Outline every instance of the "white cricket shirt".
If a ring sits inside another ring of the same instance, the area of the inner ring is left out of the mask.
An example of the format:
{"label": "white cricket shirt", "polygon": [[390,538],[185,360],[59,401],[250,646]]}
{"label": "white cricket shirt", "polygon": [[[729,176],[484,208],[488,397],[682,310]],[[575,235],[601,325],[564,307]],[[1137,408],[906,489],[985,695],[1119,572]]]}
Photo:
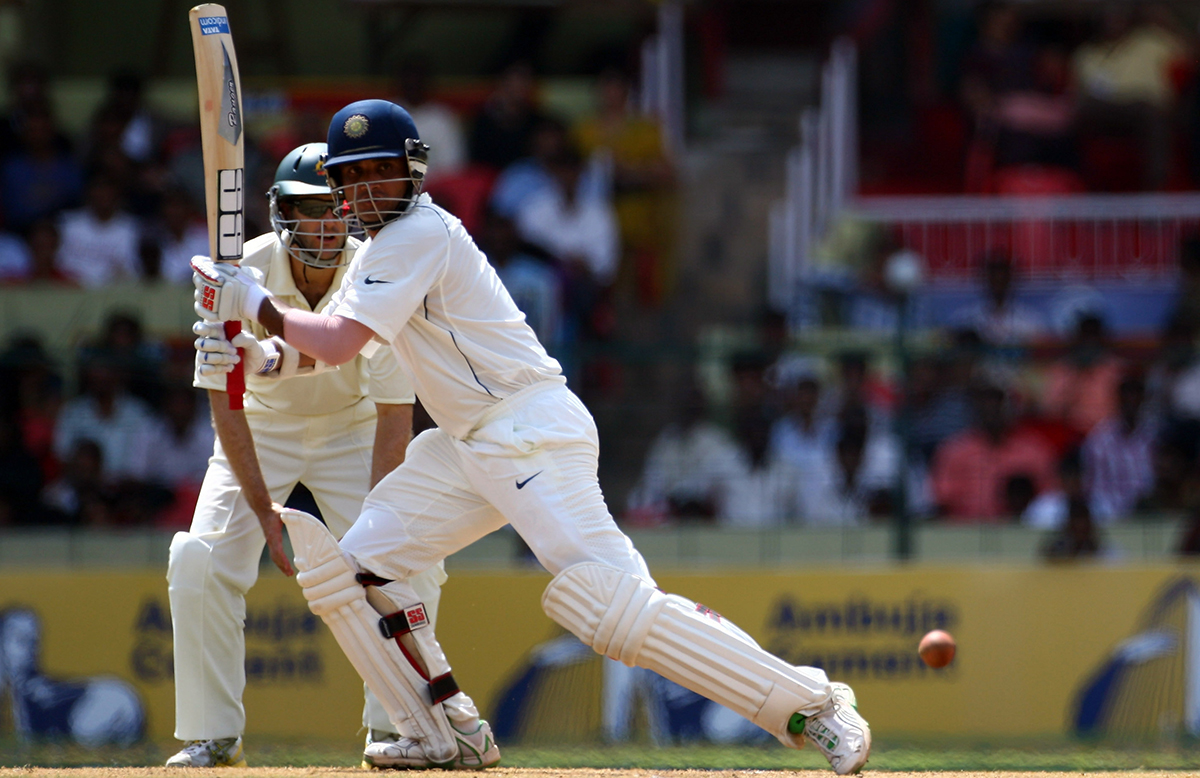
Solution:
{"label": "white cricket shirt", "polygon": [[[269,379],[253,375],[246,375],[247,397],[274,411],[302,416],[316,416],[328,414],[356,404],[365,398],[383,404],[406,404],[415,401],[412,385],[390,350],[381,350],[369,359],[361,354],[347,363],[314,376],[301,376],[287,380]],[[271,294],[292,307],[307,311],[313,310],[295,284],[287,251],[272,232],[246,242],[240,267],[250,269]],[[338,269],[328,291],[316,306],[316,313],[328,308],[351,264]],[[202,388],[225,391],[225,375],[202,377],[196,375],[194,384]],[[246,321],[242,326],[260,340],[269,337],[262,325]],[[345,250],[352,254],[361,243],[351,238]]]}
{"label": "white cricket shirt", "polygon": [[[387,225],[362,247],[326,312],[357,321],[371,329],[381,343],[390,344],[412,381],[417,395],[436,424],[455,438],[464,439],[492,405],[526,387],[545,381],[566,383],[559,363],[547,354],[487,260],[457,218],[432,203],[423,193],[408,214]],[[362,351],[369,356],[377,347],[373,340]]]}

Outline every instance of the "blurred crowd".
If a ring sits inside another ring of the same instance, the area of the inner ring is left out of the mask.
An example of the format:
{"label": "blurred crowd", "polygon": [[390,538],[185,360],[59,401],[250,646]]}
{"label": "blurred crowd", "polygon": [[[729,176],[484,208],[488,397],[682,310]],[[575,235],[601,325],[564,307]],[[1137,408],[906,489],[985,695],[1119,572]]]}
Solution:
{"label": "blurred crowd", "polygon": [[954,316],[956,324],[910,352],[850,350],[822,357],[798,353],[776,334],[778,322],[764,328],[766,347],[739,352],[730,359],[733,394],[722,414],[712,407],[703,385],[695,381],[682,391],[678,419],[662,430],[648,452],[639,484],[631,493],[624,520],[635,527],[698,522],[731,527],[858,526],[893,520],[901,509],[913,520],[950,525],[1015,523],[1048,531],[1045,554],[1060,558],[1106,553],[1102,530],[1113,523],[1160,517],[1183,521],[1179,551],[1200,554],[1200,351],[1195,347],[1199,328],[1200,240],[1189,239],[1182,248],[1184,259],[1179,289],[1157,340],[1119,342],[1110,336],[1102,307],[1077,309],[1065,338],[1016,298],[1011,258],[997,252],[981,261],[977,301],[968,303]]}
{"label": "blurred crowd", "polygon": [[[450,105],[435,98],[430,70],[418,59],[402,64],[388,97],[408,108],[431,151],[426,190],[470,229],[549,352],[560,359],[576,387],[592,385],[587,353],[615,335],[617,298],[653,310],[670,295],[674,242],[674,172],[657,123],[634,110],[631,76],[618,67],[608,67],[595,78],[594,110],[569,118],[543,108],[537,77],[529,62],[515,61],[503,69],[474,103]],[[136,73],[115,73],[82,138],[69,137],[54,113],[47,70],[32,62],[16,62],[7,70],[9,102],[0,118],[0,283],[98,287],[124,283],[191,285],[190,256],[208,253],[199,128],[162,119],[146,104],[144,82]],[[55,364],[36,335],[15,338],[0,357],[0,369],[8,372],[0,444],[9,462],[0,490],[0,525],[186,526],[213,442],[206,400],[190,386],[192,358],[189,333],[174,333],[164,341],[143,333],[138,313],[114,312],[106,327],[72,356],[72,365]],[[279,159],[300,143],[323,140],[328,117],[302,108],[247,145],[247,238],[270,230],[265,194]]]}
{"label": "blurred crowd", "polygon": [[159,526],[166,528],[187,528],[215,438],[204,394],[192,388],[193,351],[190,341],[181,338],[163,342],[145,336],[136,313],[118,312],[110,315],[100,333],[78,349],[74,367],[79,391],[68,394],[62,367],[48,354],[36,336],[15,336],[0,353],[0,408],[0,458],[5,464],[0,481],[0,527],[78,526],[99,527]]}
{"label": "blurred crowd", "polygon": [[1084,190],[1085,147],[1095,155],[1120,159],[1119,144],[1123,138],[1140,158],[1138,187],[1152,191],[1168,187],[1172,170],[1183,167],[1175,157],[1176,128],[1181,126],[1179,105],[1192,89],[1196,66],[1196,31],[1186,29],[1167,3],[1148,3],[1137,5],[1105,5],[1090,36],[1072,48],[1066,36],[1032,34],[1015,5],[999,4],[986,7],[980,15],[978,39],[964,62],[961,95],[974,129],[975,179],[968,184],[983,189],[990,165],[994,188],[1004,192],[1023,185],[1005,179],[1026,176],[1025,186],[1031,185],[1025,166],[1036,166],[1039,175],[1065,190]]}
{"label": "blurred crowd", "polygon": [[[929,191],[1026,194],[1091,191],[1181,190],[1193,188],[1199,177],[1200,99],[1197,66],[1200,39],[1194,7],[1184,3],[1153,2],[1063,3],[984,2],[947,5],[932,14],[926,4],[890,4],[891,25],[858,24],[854,31],[863,54],[864,84],[864,182],[868,189],[882,192]],[[927,148],[938,148],[936,157],[924,154]],[[895,44],[901,39],[905,45],[902,56]]]}

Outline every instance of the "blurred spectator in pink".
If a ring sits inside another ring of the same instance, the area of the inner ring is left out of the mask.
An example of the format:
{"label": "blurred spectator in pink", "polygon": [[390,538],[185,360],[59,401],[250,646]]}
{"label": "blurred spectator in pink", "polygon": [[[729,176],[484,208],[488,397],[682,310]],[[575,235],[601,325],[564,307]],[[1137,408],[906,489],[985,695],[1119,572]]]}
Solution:
{"label": "blurred spectator in pink", "polygon": [[80,164],[56,142],[57,130],[48,104],[27,106],[20,126],[21,134],[19,150],[5,158],[0,167],[0,204],[4,220],[8,228],[18,232],[23,231],[40,218],[54,215],[63,209],[77,205],[83,194],[83,171]]}
{"label": "blurred spectator in pink", "polygon": [[678,223],[674,169],[659,126],[655,118],[637,113],[632,102],[632,78],[618,68],[608,68],[597,79],[597,112],[575,126],[576,141],[585,156],[599,161],[610,169],[613,199],[618,219],[624,257],[624,274],[639,303],[655,307],[662,303],[674,288],[676,235],[672,226]]}
{"label": "blurred spectator in pink", "polygon": [[421,140],[430,146],[428,180],[432,181],[461,172],[467,164],[467,149],[461,119],[453,108],[431,98],[432,76],[428,62],[420,57],[408,57],[401,64],[395,79],[397,93],[396,102],[408,110],[420,134]]}
{"label": "blurred spectator in pink", "polygon": [[955,327],[973,329],[986,345],[996,348],[1018,347],[1025,346],[1045,332],[1045,324],[1035,311],[1019,302],[1013,297],[1013,268],[1011,259],[1006,252],[997,250],[989,254],[984,260],[981,267],[981,279],[983,283],[981,299],[955,312],[952,318]]}
{"label": "blurred spectator in pink", "polygon": [[209,255],[208,232],[204,214],[184,187],[174,186],[167,189],[162,196],[160,216],[144,231],[140,247],[140,251],[145,278],[180,285],[191,284],[192,273],[190,262],[193,255]]}
{"label": "blurred spectator in pink", "polygon": [[1073,58],[1074,77],[1080,91],[1078,118],[1081,131],[1093,135],[1113,135],[1132,136],[1144,155],[1142,182],[1144,189],[1160,189],[1167,183],[1172,163],[1172,126],[1177,96],[1172,70],[1192,56],[1188,42],[1168,5],[1155,2],[1137,8],[1115,3],[1105,4],[1102,14],[1102,25],[1099,37],[1078,47]]}
{"label": "blurred spectator in pink", "polygon": [[92,440],[99,444],[103,457],[103,475],[110,480],[141,480],[144,476],[152,417],[150,409],[143,401],[128,393],[123,383],[120,369],[102,356],[86,360],[81,369],[81,394],[66,402],[59,413],[54,434],[54,450],[60,460],[66,460],[79,440]]}
{"label": "blurred spectator in pink", "polygon": [[142,276],[139,248],[140,230],[135,218],[123,210],[120,190],[111,179],[98,175],[88,184],[85,208],[64,213],[59,224],[61,238],[57,262],[58,269],[74,282],[86,287],[94,287],[136,281]]}
{"label": "blurred spectator in pink", "polygon": [[1145,412],[1145,386],[1142,377],[1127,374],[1117,386],[1117,413],[1099,422],[1086,437],[1082,450],[1085,488],[1093,517],[1102,523],[1128,518],[1141,498],[1153,489],[1153,453],[1159,426]]}
{"label": "blurred spectator in pink", "polygon": [[1064,423],[1080,437],[1089,433],[1098,422],[1114,415],[1117,410],[1117,388],[1126,366],[1111,350],[1103,317],[1099,313],[1086,311],[1077,316],[1074,334],[1066,354],[1047,368],[1041,404],[1042,413],[1050,419]]}
{"label": "blurred spectator in pink", "polygon": [[535,75],[530,63],[522,60],[509,64],[500,75],[495,89],[476,116],[469,140],[469,157],[471,162],[489,167],[497,172],[528,154],[534,130],[544,116],[537,104]]}
{"label": "blurred spectator in pink", "polygon": [[1004,494],[1011,478],[1022,475],[1032,481],[1035,495],[1058,488],[1055,451],[1041,436],[1014,424],[1007,390],[994,381],[985,381],[973,390],[974,425],[945,441],[935,452],[931,476],[934,501],[941,516],[950,521],[959,523],[1000,521],[1009,513]]}

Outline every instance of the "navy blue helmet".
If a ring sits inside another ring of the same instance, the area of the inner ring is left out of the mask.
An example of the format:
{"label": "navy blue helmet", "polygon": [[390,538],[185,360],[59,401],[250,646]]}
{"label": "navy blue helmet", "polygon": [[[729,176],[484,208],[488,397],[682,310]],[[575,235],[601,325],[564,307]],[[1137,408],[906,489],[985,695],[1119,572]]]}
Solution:
{"label": "navy blue helmet", "polygon": [[[326,173],[338,196],[347,199],[341,179],[339,166],[358,161],[383,158],[405,158],[408,175],[404,180],[411,184],[408,196],[401,199],[399,207],[373,208],[366,197],[358,197],[358,219],[368,227],[388,222],[406,212],[421,192],[425,174],[429,147],[420,140],[416,126],[408,112],[402,107],[386,100],[368,99],[347,105],[333,116],[328,131],[328,154],[325,160]],[[362,213],[364,204],[368,205],[366,214]]]}

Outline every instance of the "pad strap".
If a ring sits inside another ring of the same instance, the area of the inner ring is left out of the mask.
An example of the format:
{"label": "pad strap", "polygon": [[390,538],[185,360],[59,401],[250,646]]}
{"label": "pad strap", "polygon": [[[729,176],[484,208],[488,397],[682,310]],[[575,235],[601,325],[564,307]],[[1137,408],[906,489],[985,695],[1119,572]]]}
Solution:
{"label": "pad strap", "polygon": [[459,693],[461,690],[454,678],[449,672],[430,680],[429,685],[432,698],[434,704],[442,702]]}
{"label": "pad strap", "polygon": [[383,637],[387,639],[396,638],[409,633],[415,629],[426,627],[429,623],[426,610],[423,603],[416,604],[380,618],[378,624]]}
{"label": "pad strap", "polygon": [[[354,667],[385,708],[392,723],[399,728],[402,721],[415,732],[431,761],[442,762],[454,759],[458,753],[458,740],[443,705],[427,697],[432,686],[397,641],[381,640],[376,632],[380,614],[367,602],[367,592],[357,579],[353,568],[324,524],[303,512],[287,509],[281,514],[295,549],[297,578],[311,611],[321,617]],[[409,628],[415,628],[418,615],[427,624],[424,606],[419,603],[400,612]],[[430,629],[418,634],[432,634]]]}

